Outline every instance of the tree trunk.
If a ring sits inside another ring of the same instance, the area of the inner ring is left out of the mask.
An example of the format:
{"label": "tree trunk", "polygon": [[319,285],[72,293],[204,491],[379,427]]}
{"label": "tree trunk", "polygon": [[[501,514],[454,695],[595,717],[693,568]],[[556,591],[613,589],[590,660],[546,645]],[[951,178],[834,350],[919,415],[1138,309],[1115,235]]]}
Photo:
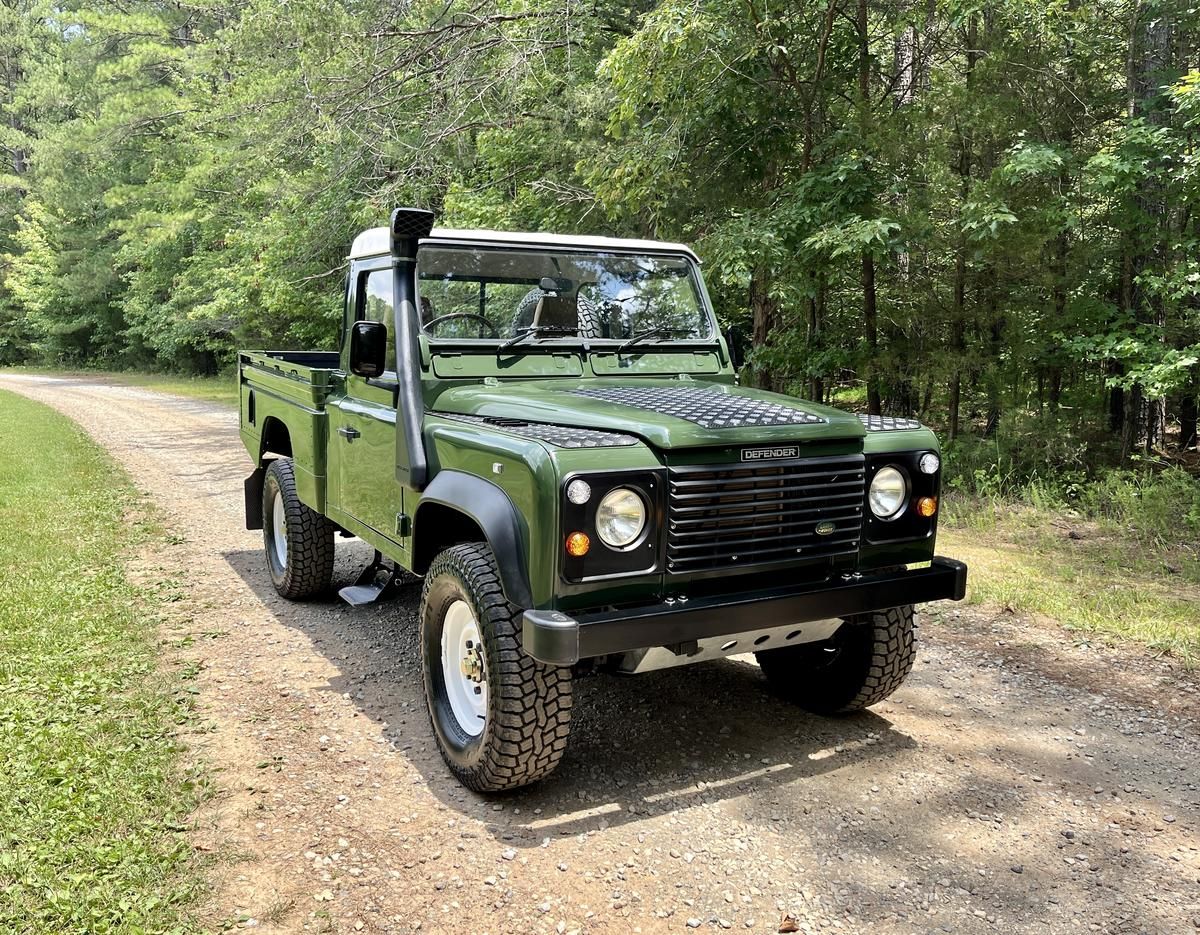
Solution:
{"label": "tree trunk", "polygon": [[[1134,14],[1139,20],[1130,32],[1131,41],[1128,80],[1130,118],[1142,118],[1153,127],[1166,124],[1168,104],[1162,88],[1169,80],[1173,26],[1165,11],[1156,5],[1137,5]],[[1165,311],[1161,298],[1142,287],[1141,276],[1148,269],[1161,268],[1165,258],[1165,192],[1156,174],[1152,170],[1143,176],[1134,198],[1135,216],[1143,231],[1133,231],[1132,248],[1128,255],[1128,284],[1131,308],[1138,323],[1158,326],[1160,336],[1164,335]],[[1148,454],[1161,440],[1165,419],[1160,400],[1146,400],[1141,386],[1135,384],[1125,406],[1126,423],[1122,435],[1122,459],[1128,458],[1137,447],[1141,430],[1145,429],[1143,448]]]}
{"label": "tree trunk", "polygon": [[[770,294],[770,275],[764,268],[758,268],[753,273],[749,289],[749,301],[752,312],[752,347],[757,350],[766,346],[772,331],[777,324],[778,304]],[[751,374],[754,385],[763,389],[774,389],[775,376],[768,367],[758,361],[752,369]]]}
{"label": "tree trunk", "polygon": [[999,301],[995,270],[991,269],[988,276],[986,304],[988,319],[990,323],[989,336],[988,408],[983,436],[990,438],[994,437],[999,428],[1002,412],[1001,392],[1002,388],[1002,373],[1001,356],[1003,348],[1003,334],[1005,322],[999,310]]}
{"label": "tree trunk", "polygon": [[[1109,430],[1115,436],[1121,436],[1124,430],[1125,410],[1125,389],[1120,386],[1113,386],[1109,393]],[[1123,366],[1117,360],[1109,360],[1106,364],[1106,372],[1113,377],[1120,377],[1123,373]]]}
{"label": "tree trunk", "polygon": [[[878,346],[877,297],[875,279],[875,258],[870,248],[862,250],[861,263],[861,283],[863,299],[863,317],[866,351],[866,359],[862,368],[867,390],[868,413],[878,415],[882,412],[878,376]],[[858,72],[859,88],[858,111],[862,146],[866,145],[870,128],[870,51],[868,27],[868,0],[857,0],[857,26],[859,50]]]}
{"label": "tree trunk", "polygon": [[1196,382],[1194,378],[1191,388],[1183,394],[1179,402],[1180,430],[1179,449],[1184,451],[1197,446],[1198,436],[1198,422],[1200,422],[1200,398],[1197,393]]}
{"label": "tree trunk", "polygon": [[866,360],[864,370],[867,386],[868,414],[879,415],[882,411],[878,377],[878,347],[877,300],[874,257],[868,249],[862,252],[862,280],[864,323],[866,339]]}
{"label": "tree trunk", "polygon": [[[825,287],[824,280],[818,276],[813,278],[816,280],[808,306],[808,342],[810,353],[819,353],[821,346],[821,323],[824,315]],[[818,402],[822,401],[824,390],[822,375],[810,371],[809,388],[809,397]]]}
{"label": "tree trunk", "polygon": [[1128,461],[1136,448],[1140,437],[1143,417],[1143,396],[1141,386],[1135,383],[1124,396],[1124,413],[1120,457],[1122,462]]}
{"label": "tree trunk", "polygon": [[[950,349],[952,360],[952,370],[949,389],[948,418],[948,440],[953,441],[958,437],[960,422],[962,372],[965,347],[966,236],[961,228],[956,235],[955,264],[951,318],[951,332]],[[973,145],[969,132],[960,125],[958,129],[959,154],[955,172],[959,176],[961,204],[965,204],[969,196]],[[968,20],[966,35],[966,66],[964,80],[969,91],[973,83],[973,76],[978,55],[978,32],[975,18],[972,14]]]}

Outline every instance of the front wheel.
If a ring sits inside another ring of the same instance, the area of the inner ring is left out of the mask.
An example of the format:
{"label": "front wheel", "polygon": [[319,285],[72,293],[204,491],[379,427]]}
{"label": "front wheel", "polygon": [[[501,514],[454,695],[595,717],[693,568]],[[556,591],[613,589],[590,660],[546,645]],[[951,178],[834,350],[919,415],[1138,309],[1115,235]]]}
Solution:
{"label": "front wheel", "polygon": [[915,620],[912,604],[849,618],[829,640],[757,652],[756,659],[769,684],[780,694],[809,711],[820,714],[846,713],[861,710],[884,700],[898,689],[912,669],[916,654]]}
{"label": "front wheel", "polygon": [[479,792],[493,792],[525,786],[553,772],[564,752],[568,739],[572,698],[571,674],[568,668],[546,665],[525,654],[521,645],[521,610],[505,601],[494,556],[485,543],[468,543],[449,548],[435,558],[425,577],[420,614],[420,637],[425,691],[429,713],[439,750],[451,771],[466,787]]}
{"label": "front wheel", "polygon": [[280,458],[271,462],[265,473],[263,488],[263,529],[266,558],[273,585],[280,595],[291,600],[297,600],[312,596],[328,588],[331,581],[335,555],[334,526],[327,518],[304,504],[297,495],[293,464],[290,459]]}

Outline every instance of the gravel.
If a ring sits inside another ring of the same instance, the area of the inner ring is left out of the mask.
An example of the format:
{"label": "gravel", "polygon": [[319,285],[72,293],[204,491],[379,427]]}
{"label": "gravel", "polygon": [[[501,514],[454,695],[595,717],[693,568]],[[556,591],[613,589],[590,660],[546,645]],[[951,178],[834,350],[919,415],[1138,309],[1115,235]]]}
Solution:
{"label": "gravel", "polygon": [[[834,721],[805,715],[769,695],[752,660],[743,658],[627,679],[591,677],[578,681],[571,748],[557,773],[539,786],[494,801],[468,792],[451,780],[432,742],[422,695],[414,623],[418,588],[409,586],[389,605],[351,609],[333,597],[294,605],[275,597],[263,566],[260,535],[242,529],[241,483],[251,467],[238,439],[236,416],[219,407],[88,379],[3,374],[0,385],[56,405],[110,450],[160,507],[173,540],[140,557],[135,571],[150,582],[182,578],[187,589],[164,626],[165,666],[194,669],[196,718],[184,735],[187,761],[206,765],[215,793],[195,819],[196,848],[218,854],[204,924],[245,917],[260,931],[592,933],[723,931],[835,933],[1178,932],[1200,928],[1200,781],[1196,681],[1170,664],[1129,650],[1073,647],[1061,634],[1015,617],[955,606],[925,614],[921,655],[909,684],[873,712]],[[338,582],[349,582],[370,553],[358,542],[339,544]]]}

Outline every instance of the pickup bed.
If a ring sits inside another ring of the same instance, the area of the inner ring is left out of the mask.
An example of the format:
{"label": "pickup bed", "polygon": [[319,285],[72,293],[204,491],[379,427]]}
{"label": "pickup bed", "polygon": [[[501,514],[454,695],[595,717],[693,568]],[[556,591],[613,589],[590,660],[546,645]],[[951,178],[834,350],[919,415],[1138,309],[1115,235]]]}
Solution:
{"label": "pickup bed", "polygon": [[341,351],[244,351],[239,360],[241,434],[255,468],[245,484],[247,526],[263,530],[267,571],[280,595],[301,600],[330,588],[336,536],[355,536],[374,546],[375,560],[342,594],[352,605],[386,598],[401,573],[423,575],[419,642],[431,725],[447,766],[469,788],[492,792],[532,782],[552,771],[567,745],[574,674],[588,669],[630,674],[753,652],[769,685],[808,710],[830,713],[860,709],[886,698],[905,680],[915,657],[913,604],[964,596],[966,566],[934,554],[942,466],[936,437],[916,420],[852,414],[739,385],[730,344],[718,330],[696,256],[684,245],[651,241],[434,229],[428,211],[398,209],[388,227],[365,231],[351,248]]}

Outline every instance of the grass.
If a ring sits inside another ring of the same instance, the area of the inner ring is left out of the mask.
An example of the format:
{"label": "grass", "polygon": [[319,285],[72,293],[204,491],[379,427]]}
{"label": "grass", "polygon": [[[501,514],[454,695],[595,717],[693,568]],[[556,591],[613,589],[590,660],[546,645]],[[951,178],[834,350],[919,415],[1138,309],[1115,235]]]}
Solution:
{"label": "grass", "polygon": [[83,371],[20,367],[10,369],[14,372],[31,373],[70,378],[100,378],[115,383],[146,388],[234,407],[238,406],[238,387],[235,377],[230,375],[210,377],[160,374],[137,372],[90,370]]}
{"label": "grass", "polygon": [[14,933],[147,933],[189,931],[188,907],[203,886],[183,822],[196,800],[195,785],[181,773],[174,729],[189,713],[173,699],[172,682],[157,667],[153,598],[136,588],[125,575],[124,556],[157,531],[122,519],[140,505],[129,479],[65,417],[19,396],[0,391],[0,682],[0,931]]}
{"label": "grass", "polygon": [[1188,667],[1200,666],[1200,556],[1187,543],[1166,547],[1135,536],[1119,524],[1086,520],[1069,514],[1037,508],[953,500],[939,528],[939,552],[969,563],[969,601],[1046,619],[1089,637],[1133,641],[1180,659]]}

